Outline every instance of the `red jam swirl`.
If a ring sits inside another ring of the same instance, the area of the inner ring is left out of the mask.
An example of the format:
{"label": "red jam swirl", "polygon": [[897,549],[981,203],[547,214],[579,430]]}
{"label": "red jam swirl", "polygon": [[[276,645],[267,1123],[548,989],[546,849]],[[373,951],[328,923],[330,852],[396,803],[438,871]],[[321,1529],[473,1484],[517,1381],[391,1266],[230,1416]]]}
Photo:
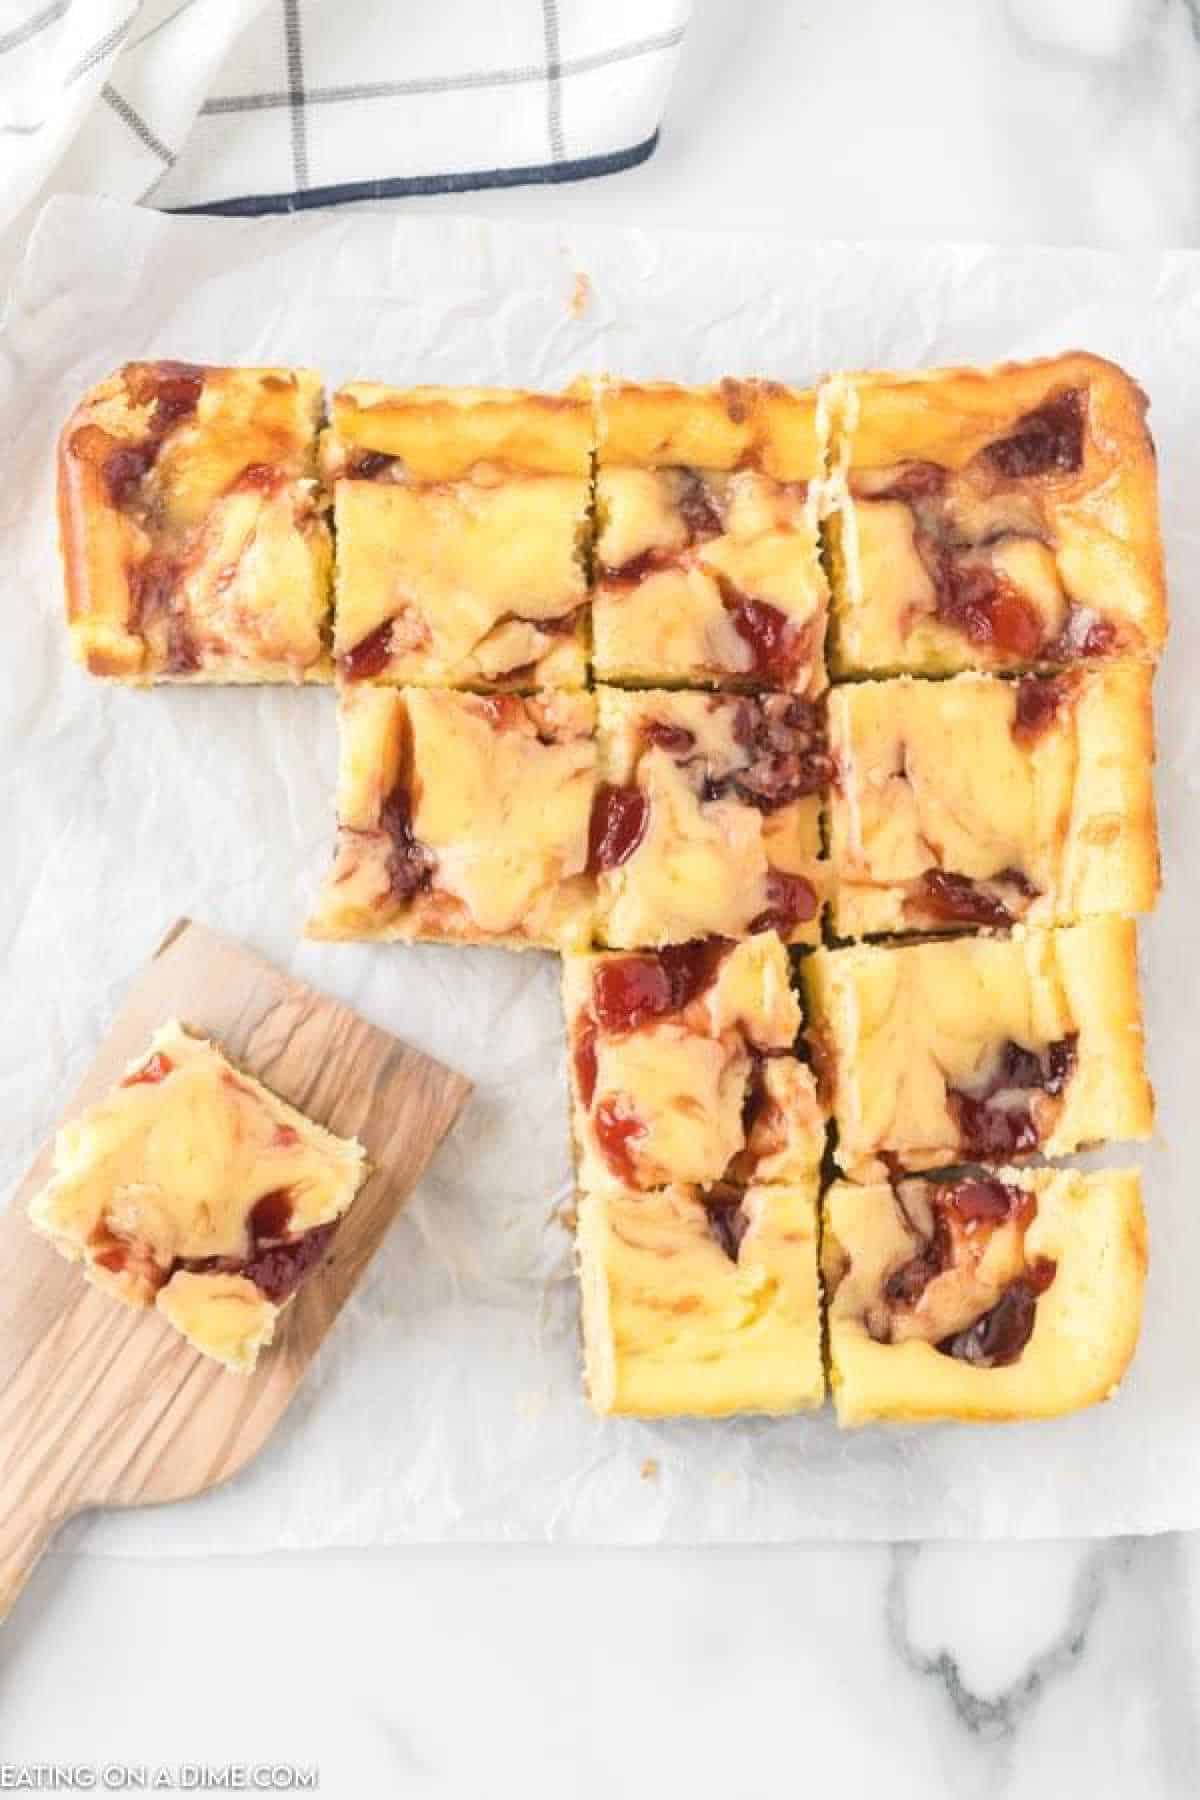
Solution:
{"label": "red jam swirl", "polygon": [[1075,473],[1083,466],[1086,398],[1082,389],[1072,388],[1050,397],[1040,406],[1020,418],[1011,434],[988,445],[982,455],[1004,479],[1021,480],[1052,475]]}
{"label": "red jam swirl", "polygon": [[1018,1359],[1032,1335],[1036,1319],[1037,1298],[1052,1284],[1057,1265],[1049,1259],[1035,1258],[1023,1275],[1010,1284],[997,1303],[970,1326],[940,1341],[936,1347],[940,1352],[976,1367],[989,1368],[1010,1365]]}
{"label": "red jam swirl", "polygon": [[787,938],[798,924],[810,922],[817,915],[819,902],[815,887],[804,877],[771,869],[767,874],[765,886],[766,907],[750,921],[749,929],[753,933],[773,930]]}
{"label": "red jam swirl", "polygon": [[173,1060],[162,1052],[154,1052],[142,1067],[125,1077],[120,1085],[127,1087],[144,1084],[156,1084],[162,1081],[175,1067]]}
{"label": "red jam swirl", "polygon": [[987,1162],[1035,1152],[1042,1136],[1032,1115],[1031,1100],[1037,1092],[1056,1098],[1062,1094],[1075,1069],[1077,1057],[1077,1033],[1049,1044],[1044,1061],[1040,1054],[1009,1040],[1002,1048],[995,1069],[985,1086],[972,1094],[952,1087],[947,1090],[948,1108],[957,1129],[964,1154]]}
{"label": "red jam swirl", "polygon": [[1022,679],[1017,685],[1012,734],[1017,743],[1026,748],[1032,746],[1055,722],[1074,693],[1076,684],[1071,676],[1045,677],[1029,676]]}
{"label": "red jam swirl", "polygon": [[597,787],[590,818],[587,870],[593,874],[610,871],[623,865],[633,854],[643,839],[647,825],[649,808],[646,796],[634,785],[622,786],[603,783]]}
{"label": "red jam swirl", "polygon": [[157,459],[164,439],[173,427],[196,410],[204,385],[205,370],[197,365],[168,361],[128,365],[123,373],[126,391],[134,405],[153,407],[143,440],[137,444],[118,443],[106,456],[100,469],[111,504],[122,510],[132,507],[140,496],[142,483]]}
{"label": "red jam swirl", "polygon": [[[1051,662],[1113,654],[1117,633],[1108,620],[1077,616],[1081,609],[1072,608],[1063,631],[1051,642],[1045,638],[1043,620],[1034,604],[1004,575],[972,552],[984,552],[990,540],[964,537],[947,505],[948,472],[931,463],[911,463],[898,468],[886,486],[870,491],[870,499],[902,501],[914,512],[914,543],[934,587],[936,616],[980,647],[991,648],[1011,662]],[[1009,434],[985,446],[974,459],[994,481],[1022,481],[1077,472],[1083,464],[1087,398],[1082,389],[1068,389],[1047,399],[1041,406],[1021,417]]]}
{"label": "red jam swirl", "polygon": [[747,758],[720,778],[706,777],[701,795],[707,802],[732,793],[765,814],[821,790],[833,777],[833,761],[827,749],[823,706],[803,699],[775,695],[738,701],[733,718],[733,737]]}
{"label": "red jam swirl", "polygon": [[651,721],[643,727],[642,738],[647,748],[661,748],[677,760],[688,756],[694,748],[696,741],[695,734],[685,727],[662,721]]}
{"label": "red jam swirl", "polygon": [[245,1263],[240,1272],[253,1282],[266,1299],[277,1305],[282,1304],[298,1287],[307,1275],[323,1257],[336,1228],[335,1221],[311,1229],[288,1241],[259,1251]]}
{"label": "red jam swirl", "polygon": [[809,648],[809,633],[799,628],[782,610],[771,603],[744,593],[725,577],[718,575],[716,579],[724,608],[737,634],[749,649],[751,657],[751,674],[760,681],[786,687],[792,683],[807,659]]}
{"label": "red jam swirl", "polygon": [[[954,1266],[956,1238],[964,1237],[981,1251],[992,1231],[1011,1220],[1024,1232],[1036,1215],[1036,1197],[1029,1191],[980,1174],[933,1186],[930,1195],[934,1218],[933,1234],[917,1255],[890,1276],[884,1286],[884,1298],[896,1306],[915,1307],[931,1281]],[[1057,1265],[1050,1259],[1035,1256],[995,1304],[968,1327],[937,1342],[938,1351],[979,1367],[1003,1366],[1016,1360],[1031,1336],[1035,1321],[1037,1297],[1053,1282]]]}
{"label": "red jam swirl", "polygon": [[375,628],[338,659],[339,669],[346,680],[374,679],[385,670],[390,659],[393,622],[390,618]]}
{"label": "red jam swirl", "polygon": [[427,846],[415,838],[412,827],[411,795],[402,781],[390,793],[381,807],[379,825],[391,844],[386,865],[390,894],[401,903],[409,901],[418,893],[427,891],[433,882],[434,858]]}
{"label": "red jam swirl", "polygon": [[622,1102],[617,1096],[607,1095],[597,1104],[592,1117],[593,1128],[602,1153],[611,1170],[627,1187],[637,1186],[637,1175],[633,1158],[635,1145],[645,1136],[645,1126],[637,1116],[622,1108]]}
{"label": "red jam swirl", "polygon": [[597,1077],[596,1025],[589,1017],[581,1021],[576,1033],[573,1049],[573,1061],[576,1084],[580,1100],[585,1109],[590,1107],[594,1096]]}
{"label": "red jam swirl", "polygon": [[749,1225],[749,1221],[742,1203],[743,1197],[738,1189],[722,1184],[715,1184],[702,1192],[701,1197],[710,1233],[730,1261],[738,1263],[741,1245]]}
{"label": "red jam swirl", "polygon": [[958,547],[952,547],[918,529],[915,542],[935,588],[937,616],[979,647],[992,647],[1008,657],[1023,661],[1037,660],[1043,644],[1042,620],[1035,607],[1007,580],[986,563],[959,561]]}
{"label": "red jam swirl", "polygon": [[286,1235],[293,1210],[291,1189],[279,1188],[270,1191],[261,1196],[251,1209],[248,1221],[252,1239],[256,1246],[261,1240],[279,1239]]}
{"label": "red jam swirl", "polygon": [[711,491],[701,475],[692,468],[680,468],[677,472],[678,489],[676,499],[676,508],[687,530],[689,546],[722,535],[724,528],[722,516]]}
{"label": "red jam swirl", "polygon": [[591,1007],[594,1018],[605,1032],[628,1032],[651,1020],[680,1012],[710,986],[731,945],[721,938],[706,938],[669,946],[657,952],[605,958],[593,969]]}
{"label": "red jam swirl", "polygon": [[910,905],[922,915],[942,923],[1002,927],[1013,924],[1014,914],[1001,897],[964,875],[944,869],[930,869],[920,877]]}

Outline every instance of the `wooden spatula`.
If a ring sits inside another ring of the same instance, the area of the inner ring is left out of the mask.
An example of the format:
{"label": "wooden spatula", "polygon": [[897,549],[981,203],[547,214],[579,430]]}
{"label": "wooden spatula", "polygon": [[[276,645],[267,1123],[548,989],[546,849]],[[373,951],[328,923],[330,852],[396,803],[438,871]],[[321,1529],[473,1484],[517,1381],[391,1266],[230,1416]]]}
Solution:
{"label": "wooden spatula", "polygon": [[328,1260],[298,1292],[252,1376],[237,1376],[191,1349],[154,1311],[133,1311],[102,1295],[31,1230],[25,1215],[27,1201],[51,1171],[51,1145],[44,1147],[0,1222],[4,1298],[0,1316],[0,1617],[4,1616],[56,1528],[84,1509],[164,1502],[196,1495],[238,1473],[261,1448],[291,1399],[313,1355],[471,1089],[466,1079],[397,1041],[347,1008],[288,977],[227,936],[183,920],[173,928],[135,984],[64,1118],[106,1093],[159,1024],[172,1016],[219,1040],[235,1060],[310,1117],[365,1144],[373,1171],[339,1228]]}

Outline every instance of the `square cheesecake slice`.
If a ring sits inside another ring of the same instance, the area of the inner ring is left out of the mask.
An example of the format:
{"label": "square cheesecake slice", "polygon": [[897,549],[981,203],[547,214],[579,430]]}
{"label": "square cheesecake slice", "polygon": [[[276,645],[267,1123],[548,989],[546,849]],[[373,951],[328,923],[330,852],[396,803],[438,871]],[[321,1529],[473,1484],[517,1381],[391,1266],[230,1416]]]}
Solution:
{"label": "square cheesecake slice", "polygon": [[874,1181],[898,1170],[924,1170],[964,1161],[1003,1162],[1040,1152],[1056,1156],[1108,1141],[1147,1138],[1153,1125],[1153,1099],[1144,1064],[1134,925],[1126,919],[1103,917],[1056,931],[1021,929],[1009,938],[966,937],[896,946],[860,946],[816,953],[802,967],[815,1061],[831,1094],[839,1167],[854,1180]]}
{"label": "square cheesecake slice", "polygon": [[327,681],[332,673],[328,644],[333,563],[326,502],[317,479],[317,435],[323,404],[320,377],[304,370],[205,367],[177,362],[142,362],[127,365],[88,394],[62,430],[58,459],[58,504],[70,640],[74,655],[90,672],[136,684],[187,681],[241,683]]}
{"label": "square cheesecake slice", "polygon": [[677,1415],[784,1414],[818,1407],[824,1398],[817,1252],[816,1175],[794,1185],[704,1189],[679,1183],[650,1193],[614,1189],[581,1195],[577,1212],[586,1388],[592,1405],[599,1413],[648,1417]]}
{"label": "square cheesecake slice", "polygon": [[822,705],[786,695],[734,696],[652,690],[628,692],[603,687],[598,693],[600,766],[589,859],[597,879],[599,940],[611,948],[659,947],[713,934],[733,938],[775,929],[787,943],[817,943],[828,866],[822,861],[820,792],[829,776]]}
{"label": "square cheesecake slice", "polygon": [[726,381],[712,388],[691,389],[665,384],[608,384],[597,389],[597,530],[593,622],[595,671],[598,680],[643,685],[767,688],[814,697],[824,689],[827,589],[818,547],[817,484],[823,468],[816,395],[767,383]]}
{"label": "square cheesecake slice", "polygon": [[340,760],[336,851],[306,932],[311,937],[450,941],[577,949],[590,943],[595,887],[586,871],[595,779],[594,702],[591,694],[550,691],[528,697],[348,684],[339,693]]}
{"label": "square cheesecake slice", "polygon": [[323,466],[334,495],[338,545],[335,642],[338,669],[344,680],[496,691],[587,685],[587,602],[592,424],[587,397],[498,390],[423,388],[403,390],[356,382],[333,396],[333,425],[323,444]]}
{"label": "square cheesecake slice", "polygon": [[62,1128],[55,1141],[54,1175],[30,1203],[30,1220],[66,1258],[82,1261],[85,1277],[104,1291],[134,1307],[155,1306],[198,1350],[240,1373],[253,1369],[260,1350],[271,1342],[280,1311],[319,1262],[367,1173],[364,1149],[319,1127],[231,1064],[217,1045],[172,1021],[160,1029],[114,1091]]}
{"label": "square cheesecake slice", "polygon": [[832,521],[835,672],[843,675],[1052,668],[1117,657],[1154,660],[1164,641],[1167,620],[1154,447],[1145,423],[1146,398],[1122,369],[1088,354],[1074,353],[1030,364],[846,376],[833,385],[832,409],[841,415],[842,506]]}
{"label": "square cheesecake slice", "polygon": [[846,939],[885,933],[1070,922],[1095,913],[1139,913],[1153,908],[1158,888],[1158,854],[1152,780],[1154,747],[1149,666],[1123,663],[1013,681],[968,673],[937,683],[905,677],[838,686],[828,699],[829,747],[836,771],[829,801],[833,931]]}
{"label": "square cheesecake slice", "polygon": [[827,1306],[833,1396],[841,1426],[858,1426],[872,1421],[1005,1420],[1058,1416],[1112,1397],[1134,1353],[1139,1333],[1147,1255],[1139,1175],[1133,1169],[1090,1172],[1050,1168],[1027,1172],[963,1173],[941,1180],[919,1178],[862,1186],[837,1181],[825,1195],[822,1270]]}
{"label": "square cheesecake slice", "polygon": [[812,1070],[795,1053],[801,1018],[799,1002],[791,986],[788,953],[776,932],[765,932],[739,943],[707,938],[654,952],[571,955],[564,960],[563,987],[573,1096],[573,1128],[580,1184],[588,1192],[613,1184],[642,1192],[674,1183],[774,1183],[808,1179],[820,1166],[825,1140],[825,1123]]}

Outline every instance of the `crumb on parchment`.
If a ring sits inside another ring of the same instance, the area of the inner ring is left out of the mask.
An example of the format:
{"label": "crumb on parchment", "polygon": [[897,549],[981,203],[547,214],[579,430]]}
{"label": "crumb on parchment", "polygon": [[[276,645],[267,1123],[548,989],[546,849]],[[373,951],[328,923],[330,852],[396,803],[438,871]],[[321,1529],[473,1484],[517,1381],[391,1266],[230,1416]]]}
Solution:
{"label": "crumb on parchment", "polygon": [[660,1471],[660,1464],[656,1458],[648,1458],[643,1461],[640,1470],[641,1479],[648,1481],[656,1480]]}
{"label": "crumb on parchment", "polygon": [[582,317],[590,305],[593,291],[590,279],[586,273],[578,270],[575,274],[573,289],[568,304],[568,311],[575,318]]}

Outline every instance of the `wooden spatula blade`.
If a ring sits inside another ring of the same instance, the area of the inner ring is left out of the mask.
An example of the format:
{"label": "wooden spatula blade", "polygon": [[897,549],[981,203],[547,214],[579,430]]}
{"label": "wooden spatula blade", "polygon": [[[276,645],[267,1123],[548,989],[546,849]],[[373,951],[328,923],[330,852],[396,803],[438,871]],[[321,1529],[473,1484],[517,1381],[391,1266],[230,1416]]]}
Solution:
{"label": "wooden spatula blade", "polygon": [[131,1311],[86,1285],[80,1273],[33,1233],[25,1215],[29,1199],[51,1173],[52,1145],[43,1148],[0,1222],[0,1252],[6,1272],[6,1301],[0,1317],[0,1617],[58,1523],[84,1508],[155,1503],[196,1495],[237,1473],[258,1452],[291,1399],[312,1357],[471,1090],[467,1080],[366,1022],[352,1010],[298,982],[225,935],[182,920],[172,929],[132,989],[64,1118],[106,1094],[158,1025],[173,1016],[220,1041],[232,1059],[329,1129],[364,1142],[373,1170],[334,1237],[329,1257],[298,1292],[252,1376],[236,1376],[195,1352],[153,1311]]}

